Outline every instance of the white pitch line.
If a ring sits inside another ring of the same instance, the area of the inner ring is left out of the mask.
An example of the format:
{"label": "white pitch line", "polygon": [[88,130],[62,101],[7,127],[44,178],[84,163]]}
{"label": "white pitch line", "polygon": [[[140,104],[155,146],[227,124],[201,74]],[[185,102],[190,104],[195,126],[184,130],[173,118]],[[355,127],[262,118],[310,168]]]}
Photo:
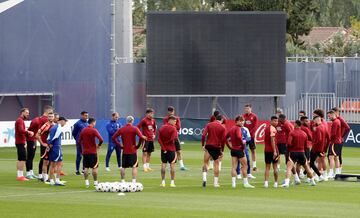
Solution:
{"label": "white pitch line", "polygon": [[85,191],[76,191],[60,192],[54,192],[38,193],[29,194],[17,195],[8,195],[0,196],[0,198],[15,197],[21,197],[34,196],[34,195],[38,196],[45,195],[62,194],[70,194],[79,193],[92,192],[94,191],[87,190]]}

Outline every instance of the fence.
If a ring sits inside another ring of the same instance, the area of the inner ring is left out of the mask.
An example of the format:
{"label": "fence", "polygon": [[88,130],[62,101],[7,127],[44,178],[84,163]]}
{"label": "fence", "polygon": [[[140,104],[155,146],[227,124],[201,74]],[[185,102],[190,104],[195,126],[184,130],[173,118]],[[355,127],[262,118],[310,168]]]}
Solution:
{"label": "fence", "polygon": [[339,107],[342,115],[347,122],[352,123],[360,123],[360,98],[336,97],[334,93],[303,93],[300,98],[296,103],[285,108],[284,112],[288,118],[288,119],[293,120],[298,119],[298,110],[305,110],[310,118],[312,118],[312,113],[315,109],[320,108],[324,110],[325,112],[330,110],[334,107]]}

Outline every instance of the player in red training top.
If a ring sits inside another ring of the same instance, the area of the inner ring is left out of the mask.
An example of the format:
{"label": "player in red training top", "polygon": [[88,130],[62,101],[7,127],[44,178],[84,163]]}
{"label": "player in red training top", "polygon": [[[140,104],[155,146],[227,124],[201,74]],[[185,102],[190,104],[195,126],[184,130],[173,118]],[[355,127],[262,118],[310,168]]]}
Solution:
{"label": "player in red training top", "polygon": [[20,181],[28,181],[28,179],[24,177],[23,172],[26,160],[26,150],[25,145],[27,136],[32,137],[34,134],[34,132],[25,129],[25,124],[24,120],[27,120],[29,117],[29,109],[27,108],[22,108],[20,112],[21,113],[19,117],[17,119],[15,123],[15,142],[17,150],[17,159],[18,157],[17,166],[17,180]]}
{"label": "player in red training top", "polygon": [[[295,129],[290,132],[288,139],[287,145],[287,149],[289,157],[288,156],[286,175],[285,181],[282,187],[289,187],[291,174],[292,174],[292,170],[296,164],[300,165],[304,167],[308,175],[308,178],[310,178],[310,185],[316,185],[313,175],[307,163],[305,155],[305,149],[307,146],[307,139],[308,137],[306,133],[302,130],[301,129],[301,121],[296,119],[295,124]],[[295,184],[300,184],[301,182],[299,178],[300,177],[295,177]]]}
{"label": "player in red training top", "polygon": [[277,126],[276,127],[277,132],[276,136],[276,140],[279,153],[279,159],[278,166],[278,170],[280,170],[281,156],[282,155],[286,156],[285,157],[285,165],[286,165],[288,158],[286,146],[287,140],[288,142],[288,137],[290,133],[294,128],[292,124],[287,120],[285,115],[284,114],[280,114],[278,117],[279,121]]}
{"label": "player in red training top", "polygon": [[202,137],[202,147],[205,152],[204,154],[203,169],[203,187],[206,187],[207,177],[207,173],[208,167],[207,167],[210,157],[214,160],[214,187],[220,187],[218,180],[219,180],[219,157],[223,155],[223,149],[225,144],[226,138],[226,129],[222,123],[223,121],[223,116],[219,114],[216,118],[216,121],[208,123],[205,127]]}
{"label": "player in red training top", "polygon": [[[154,142],[156,134],[156,123],[154,117],[154,110],[151,108],[147,108],[146,111],[145,117],[143,118],[137,126],[141,131],[142,129],[142,134],[146,136],[147,138],[148,139],[144,142],[143,149],[143,158],[142,156],[143,164],[143,168],[144,172],[149,172],[153,171],[150,167],[150,161],[152,152],[154,152]],[[142,141],[139,141],[139,147],[142,142]]]}
{"label": "player in red training top", "polygon": [[272,165],[274,173],[274,188],[278,188],[278,174],[277,165],[279,157],[278,150],[276,144],[276,127],[278,124],[278,117],[276,116],[272,116],[270,120],[270,125],[265,128],[264,137],[264,144],[265,166],[266,164],[265,171],[265,178],[264,187],[268,189],[268,184],[269,176],[271,165]]}
{"label": "player in red training top", "polygon": [[[327,112],[328,117],[332,122],[331,128],[329,134],[330,132],[330,144],[328,149],[329,167],[329,171],[328,178],[334,178],[336,174],[340,174],[340,167],[339,156],[342,150],[342,144],[343,140],[342,133],[341,121],[340,120],[337,116],[335,112],[336,111],[331,110]],[[334,173],[334,167],[336,167],[336,170],[334,175]]]}
{"label": "player in red training top", "polygon": [[42,167],[41,176],[39,176],[40,180],[45,181],[43,182],[48,182],[48,178],[49,178],[48,174],[49,158],[49,151],[50,149],[47,143],[48,136],[50,132],[51,127],[54,125],[54,116],[53,112],[51,112],[47,114],[48,121],[40,127],[36,135],[37,140],[40,142],[40,145],[43,153],[40,158],[42,159],[42,163],[43,163]]}
{"label": "player in red training top", "polygon": [[176,146],[176,141],[178,140],[177,123],[177,117],[171,115],[167,117],[167,123],[166,123],[160,128],[158,136],[158,141],[161,147],[161,179],[162,177],[161,187],[165,187],[165,179],[166,165],[170,163],[170,168],[171,180],[170,187],[176,187],[174,182],[175,176],[175,164],[177,159]]}
{"label": "player in red training top", "polygon": [[[163,124],[167,124],[168,122],[168,118],[171,116],[175,116],[176,122],[175,126],[178,132],[181,128],[181,122],[179,117],[175,115],[175,109],[173,106],[169,106],[167,110],[168,112],[167,117],[166,115],[163,119]],[[179,138],[175,141],[177,157],[178,162],[179,160],[180,170],[186,171],[184,170],[188,170],[187,169],[184,164],[183,159],[182,151],[181,150],[181,146]]]}
{"label": "player in red training top", "polygon": [[[88,188],[90,184],[89,182],[88,175],[89,168],[91,168],[94,181],[94,186],[98,185],[97,175],[98,177],[98,168],[99,164],[98,157],[98,150],[102,144],[103,143],[103,139],[99,132],[95,129],[96,121],[97,120],[93,118],[89,118],[88,121],[88,126],[81,130],[79,137],[79,145],[82,146],[82,150],[83,162],[84,172],[85,186]],[[96,139],[98,140],[98,144],[96,143]]]}
{"label": "player in red training top", "polygon": [[[121,182],[125,182],[125,170],[128,168],[132,168],[132,183],[136,183],[137,172],[138,162],[137,153],[137,149],[140,147],[141,143],[139,143],[137,147],[136,138],[137,135],[141,140],[147,140],[147,137],[143,135],[137,127],[133,126],[134,119],[131,115],[126,118],[127,123],[126,125],[116,131],[112,138],[115,144],[123,149],[122,159],[121,178]],[[119,143],[118,138],[120,135],[122,142],[123,146]]]}
{"label": "player in red training top", "polygon": [[242,115],[245,119],[245,124],[244,126],[250,131],[251,139],[248,143],[249,147],[251,151],[251,157],[253,164],[253,171],[257,171],[256,160],[256,144],[255,135],[257,128],[257,124],[258,118],[256,114],[252,112],[252,108],[251,104],[246,104],[244,107],[244,114]]}

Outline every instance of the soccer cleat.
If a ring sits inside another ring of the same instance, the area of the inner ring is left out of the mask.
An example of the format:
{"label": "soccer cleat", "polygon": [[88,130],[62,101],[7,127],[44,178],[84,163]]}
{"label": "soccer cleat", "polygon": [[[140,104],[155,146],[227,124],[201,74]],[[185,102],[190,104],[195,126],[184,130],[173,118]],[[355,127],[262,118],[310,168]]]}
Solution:
{"label": "soccer cleat", "polygon": [[44,182],[44,179],[42,178],[38,178],[38,182]]}
{"label": "soccer cleat", "polygon": [[314,181],[310,181],[309,185],[312,186],[316,186],[316,182]]}
{"label": "soccer cleat", "polygon": [[253,174],[248,174],[247,177],[247,178],[251,179],[255,179],[257,178],[252,175]]}
{"label": "soccer cleat", "polygon": [[30,180],[33,179],[32,175],[28,175],[27,174],[26,179]]}
{"label": "soccer cleat", "polygon": [[19,181],[28,181],[30,180],[26,178],[23,176],[19,176],[21,177],[17,177],[16,180]]}
{"label": "soccer cleat", "polygon": [[220,184],[216,183],[218,184],[214,184],[215,189],[216,188],[219,188],[220,186]]}
{"label": "soccer cleat", "polygon": [[206,181],[203,181],[202,186],[202,187],[206,187]]}
{"label": "soccer cleat", "polygon": [[111,171],[109,167],[107,167],[104,169],[108,172],[110,172]]}
{"label": "soccer cleat", "polygon": [[256,188],[248,183],[243,185],[245,189],[246,188]]}
{"label": "soccer cleat", "polygon": [[335,175],[331,172],[329,172],[328,175],[328,179],[332,179],[334,176]]}
{"label": "soccer cleat", "polygon": [[276,188],[278,188],[278,184],[276,183],[274,183],[273,187]]}
{"label": "soccer cleat", "polygon": [[290,187],[289,186],[289,184],[287,183],[285,183],[281,185],[281,187],[286,188]]}
{"label": "soccer cleat", "polygon": [[66,176],[67,174],[65,172],[61,171],[60,174],[60,176]]}
{"label": "soccer cleat", "polygon": [[296,185],[300,185],[301,183],[301,181],[300,180],[296,181],[295,179],[294,184]]}
{"label": "soccer cleat", "polygon": [[238,176],[237,174],[237,179],[240,179],[238,180],[242,179],[242,175],[240,173]]}
{"label": "soccer cleat", "polygon": [[38,177],[34,175],[31,175],[32,179],[38,179]]}
{"label": "soccer cleat", "polygon": [[180,170],[183,171],[187,171],[188,169],[184,166],[185,167],[181,167]]}
{"label": "soccer cleat", "polygon": [[305,181],[305,183],[310,183],[311,181],[310,177],[309,179],[308,177]]}
{"label": "soccer cleat", "polygon": [[301,171],[299,176],[301,179],[305,178],[305,176],[303,172]]}
{"label": "soccer cleat", "polygon": [[83,173],[80,173],[78,170],[77,172],[76,170],[75,175],[83,175]]}
{"label": "soccer cleat", "polygon": [[144,173],[149,172],[148,168],[144,168],[143,171],[146,172]]}
{"label": "soccer cleat", "polygon": [[166,187],[165,183],[161,183],[160,186],[160,187],[164,187],[162,188]]}
{"label": "soccer cleat", "polygon": [[264,188],[268,188],[268,184],[265,183],[264,186]]}
{"label": "soccer cleat", "polygon": [[256,172],[257,172],[257,167],[253,167],[253,171]]}
{"label": "soccer cleat", "polygon": [[318,182],[326,181],[325,180],[325,179],[323,175],[321,175],[318,180]]}
{"label": "soccer cleat", "polygon": [[56,183],[53,185],[58,186],[65,186],[65,184],[60,182],[61,183]]}
{"label": "soccer cleat", "polygon": [[175,188],[177,186],[174,184],[170,184],[170,187]]}
{"label": "soccer cleat", "polygon": [[148,169],[147,167],[148,171],[149,172],[155,171],[153,169],[149,167]]}

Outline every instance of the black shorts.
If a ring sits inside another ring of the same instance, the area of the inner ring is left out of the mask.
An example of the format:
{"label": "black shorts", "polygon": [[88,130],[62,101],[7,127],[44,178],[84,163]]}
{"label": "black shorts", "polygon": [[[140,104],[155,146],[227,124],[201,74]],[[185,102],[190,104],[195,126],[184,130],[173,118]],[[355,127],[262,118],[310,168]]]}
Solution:
{"label": "black shorts", "polygon": [[231,150],[231,152],[230,152],[232,157],[234,157],[239,158],[239,159],[244,157],[244,151],[242,150]]}
{"label": "black shorts", "polygon": [[26,151],[25,144],[16,144],[17,151],[17,155],[18,161],[26,161]]}
{"label": "black shorts", "polygon": [[205,145],[205,148],[210,155],[214,161],[218,159],[221,154],[221,148],[217,148],[213,147],[210,145]]}
{"label": "black shorts", "polygon": [[286,145],[287,144],[280,143],[278,144],[277,145],[279,153],[279,154],[286,155],[287,150]]}
{"label": "black shorts", "polygon": [[272,163],[274,164],[278,162],[279,156],[279,155],[274,159],[273,157],[274,153],[272,152],[267,152],[263,153],[265,154],[265,162],[266,164],[270,164]]}
{"label": "black shorts", "polygon": [[306,161],[305,152],[290,152],[290,155],[289,156],[293,163],[297,163],[303,166],[305,165]]}
{"label": "black shorts", "polygon": [[313,154],[315,155],[313,156],[320,157],[325,157],[325,153],[321,152],[312,151],[311,150],[310,155]]}
{"label": "black shorts", "polygon": [[122,159],[122,168],[129,168],[138,167],[138,162],[137,155],[136,153],[134,154],[123,154]]}
{"label": "black shorts", "polygon": [[145,141],[144,147],[143,148],[143,152],[151,153],[154,152],[154,142],[152,141]]}
{"label": "black shorts", "polygon": [[308,162],[309,160],[310,162],[310,155],[311,149],[310,148],[306,148],[305,151],[305,156]]}
{"label": "black shorts", "polygon": [[40,156],[42,160],[47,160],[45,161],[49,160],[49,151],[46,151],[46,149],[47,147],[40,145]]}
{"label": "black shorts", "polygon": [[178,139],[176,139],[175,142],[176,151],[180,151],[181,149],[180,140]]}
{"label": "black shorts", "polygon": [[328,152],[328,156],[340,156],[342,152],[342,149],[343,145],[341,144],[331,144],[330,146],[329,144]]}
{"label": "black shorts", "polygon": [[256,149],[256,147],[255,140],[252,136],[251,139],[248,143],[249,148],[252,150]]}
{"label": "black shorts", "polygon": [[98,168],[99,162],[98,164],[98,159],[97,154],[84,154],[83,157],[83,167],[86,168],[91,168],[93,169]]}
{"label": "black shorts", "polygon": [[161,151],[161,159],[162,163],[176,163],[177,158],[176,153],[175,151],[166,151],[166,154],[162,149]]}

